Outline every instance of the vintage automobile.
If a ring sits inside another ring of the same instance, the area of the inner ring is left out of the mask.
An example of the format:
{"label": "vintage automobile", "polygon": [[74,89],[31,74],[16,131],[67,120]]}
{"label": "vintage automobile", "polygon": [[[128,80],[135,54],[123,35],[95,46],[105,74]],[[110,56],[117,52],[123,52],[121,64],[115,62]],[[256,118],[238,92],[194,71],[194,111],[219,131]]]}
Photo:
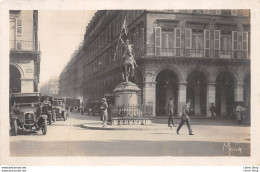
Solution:
{"label": "vintage automobile", "polygon": [[54,112],[56,115],[56,119],[57,119],[61,120],[63,118],[64,121],[67,120],[67,112],[65,108],[65,103],[63,98],[53,98],[53,107],[52,107]]}
{"label": "vintage automobile", "polygon": [[50,126],[53,123],[51,122],[56,122],[56,115],[55,111],[52,110],[53,100],[54,99],[50,96],[41,96],[42,110],[42,114],[44,114],[48,116],[47,120]]}
{"label": "vintage automobile", "polygon": [[10,123],[11,131],[12,135],[17,135],[18,130],[29,131],[27,132],[33,131],[37,131],[42,130],[43,135],[47,135],[47,115],[41,113],[42,109],[40,99],[41,94],[37,92],[35,93],[15,93],[11,94],[10,99],[11,97],[10,105],[11,103],[10,112]]}

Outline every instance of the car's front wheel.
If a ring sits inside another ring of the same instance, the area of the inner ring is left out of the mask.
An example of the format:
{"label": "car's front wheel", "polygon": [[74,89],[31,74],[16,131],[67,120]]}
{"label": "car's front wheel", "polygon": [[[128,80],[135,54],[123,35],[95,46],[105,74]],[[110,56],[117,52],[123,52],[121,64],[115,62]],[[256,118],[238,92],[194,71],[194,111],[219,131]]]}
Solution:
{"label": "car's front wheel", "polygon": [[18,131],[17,125],[17,121],[15,119],[12,123],[12,133],[15,137],[17,134],[17,129]]}
{"label": "car's front wheel", "polygon": [[46,135],[47,133],[47,120],[45,119],[42,127],[42,131],[43,135]]}
{"label": "car's front wheel", "polygon": [[66,112],[63,112],[63,114],[64,122],[66,120],[67,116]]}
{"label": "car's front wheel", "polygon": [[53,122],[56,122],[56,113],[53,113]]}

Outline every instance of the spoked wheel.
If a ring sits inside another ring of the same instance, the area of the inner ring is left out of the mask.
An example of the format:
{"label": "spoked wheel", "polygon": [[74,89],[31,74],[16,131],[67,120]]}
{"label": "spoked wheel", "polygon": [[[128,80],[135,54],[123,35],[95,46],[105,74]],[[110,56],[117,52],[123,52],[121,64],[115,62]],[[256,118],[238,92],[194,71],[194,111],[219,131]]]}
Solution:
{"label": "spoked wheel", "polygon": [[56,122],[56,113],[53,113],[53,122]]}
{"label": "spoked wheel", "polygon": [[65,113],[64,111],[63,116],[64,122],[67,118],[66,111]]}
{"label": "spoked wheel", "polygon": [[52,123],[52,114],[49,114],[49,125],[53,124]]}
{"label": "spoked wheel", "polygon": [[17,125],[17,121],[15,119],[12,123],[12,132],[13,136],[16,136],[17,134],[17,129],[18,131]]}
{"label": "spoked wheel", "polygon": [[46,135],[47,133],[47,120],[45,118],[44,123],[42,127],[42,131],[43,135]]}

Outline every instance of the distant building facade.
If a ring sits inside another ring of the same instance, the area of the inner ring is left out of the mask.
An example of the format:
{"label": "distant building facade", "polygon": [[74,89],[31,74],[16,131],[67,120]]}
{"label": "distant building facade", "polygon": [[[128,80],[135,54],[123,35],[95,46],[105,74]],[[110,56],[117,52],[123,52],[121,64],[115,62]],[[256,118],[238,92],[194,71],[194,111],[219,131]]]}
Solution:
{"label": "distant building facade", "polygon": [[[222,116],[227,116],[232,114],[234,107],[237,102],[250,102],[250,14],[249,10],[101,10],[96,13],[87,27],[83,45],[84,55],[84,83],[82,89],[84,99],[99,99],[105,96],[111,96],[116,85],[121,82],[121,72],[120,63],[123,53],[122,45],[118,47],[115,57],[116,61],[113,60],[123,22],[125,17],[130,35],[130,41],[134,46],[134,53],[138,66],[135,72],[135,77],[131,80],[136,83],[142,91],[139,97],[139,103],[153,106],[153,110],[154,116],[166,115],[166,105],[170,97],[174,97],[175,111],[175,115],[181,115],[182,108],[188,98],[192,103],[192,115],[197,116],[207,116],[211,103],[215,103],[217,110],[217,115]],[[66,77],[73,77],[73,75],[66,75]],[[69,72],[73,68],[67,68]]]}
{"label": "distant building facade", "polygon": [[66,97],[76,98],[81,100],[82,102],[83,100],[83,88],[84,72],[84,68],[83,70],[84,64],[84,54],[85,56],[82,46],[82,44],[80,44],[78,48],[72,55],[70,60],[66,66],[64,68],[61,73],[59,77],[59,87],[60,95]]}
{"label": "distant building facade", "polygon": [[25,10],[27,11],[17,10],[11,10],[9,13],[9,22],[10,26],[9,30],[10,36],[10,89],[9,87],[10,93],[29,92],[38,92],[38,87],[40,71],[40,48],[38,40],[38,11],[34,10],[33,11]]}
{"label": "distant building facade", "polygon": [[40,87],[40,91],[42,94],[43,95],[58,96],[59,94],[59,78],[57,77],[53,77],[55,78],[52,78],[47,82]]}

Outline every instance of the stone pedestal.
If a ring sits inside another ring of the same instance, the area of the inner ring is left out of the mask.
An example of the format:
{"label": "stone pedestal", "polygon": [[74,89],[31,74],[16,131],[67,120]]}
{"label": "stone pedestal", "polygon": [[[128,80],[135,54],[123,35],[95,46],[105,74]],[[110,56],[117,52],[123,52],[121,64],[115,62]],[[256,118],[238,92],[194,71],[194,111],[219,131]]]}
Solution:
{"label": "stone pedestal", "polygon": [[129,105],[132,106],[138,105],[138,94],[137,94],[140,90],[136,84],[131,82],[123,82],[116,86],[115,90],[114,88],[115,100],[115,106]]}

